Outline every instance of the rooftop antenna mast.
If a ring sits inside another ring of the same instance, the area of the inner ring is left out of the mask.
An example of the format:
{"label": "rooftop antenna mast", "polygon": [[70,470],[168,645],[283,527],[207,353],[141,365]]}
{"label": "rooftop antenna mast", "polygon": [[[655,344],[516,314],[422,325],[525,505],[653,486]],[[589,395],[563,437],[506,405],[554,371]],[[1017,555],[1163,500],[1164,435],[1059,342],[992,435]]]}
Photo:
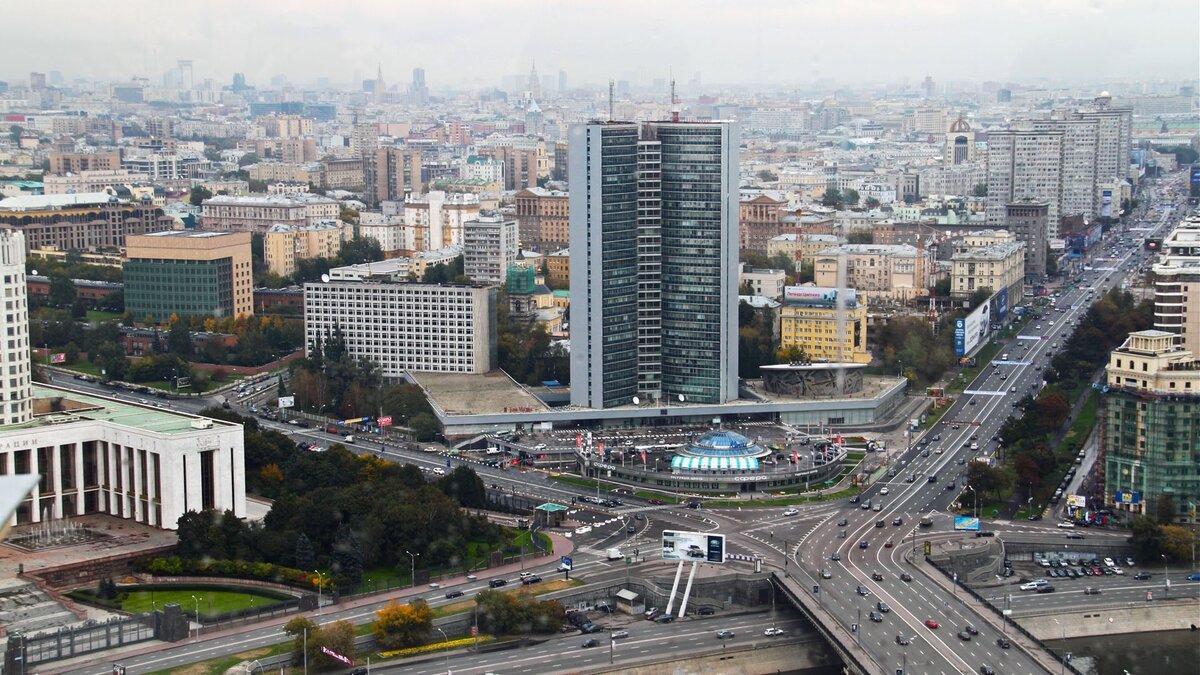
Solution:
{"label": "rooftop antenna mast", "polygon": [[608,111],[609,121],[613,121],[615,119],[614,110],[614,97],[615,85],[614,80],[610,79],[609,81],[608,102]]}
{"label": "rooftop antenna mast", "polygon": [[680,107],[678,99],[676,97],[675,80],[672,74],[670,82],[671,104],[671,116],[672,122],[678,123],[680,115]]}

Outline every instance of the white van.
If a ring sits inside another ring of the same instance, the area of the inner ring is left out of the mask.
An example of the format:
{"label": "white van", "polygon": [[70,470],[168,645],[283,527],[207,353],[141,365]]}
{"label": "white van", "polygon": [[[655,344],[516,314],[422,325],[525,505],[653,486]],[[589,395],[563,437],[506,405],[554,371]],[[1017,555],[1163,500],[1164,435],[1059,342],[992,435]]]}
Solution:
{"label": "white van", "polygon": [[355,442],[355,437],[352,435],[346,435],[344,438],[344,442],[350,444],[354,444]]}

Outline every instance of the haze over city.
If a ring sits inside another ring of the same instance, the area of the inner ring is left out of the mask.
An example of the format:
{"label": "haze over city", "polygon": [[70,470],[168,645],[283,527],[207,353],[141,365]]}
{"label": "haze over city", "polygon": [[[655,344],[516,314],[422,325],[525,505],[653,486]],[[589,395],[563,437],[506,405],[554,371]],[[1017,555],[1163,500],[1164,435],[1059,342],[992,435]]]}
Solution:
{"label": "haze over city", "polygon": [[[1195,43],[1200,7],[1190,0],[1002,0],[991,2],[852,0],[845,2],[773,0],[745,3],[699,0],[579,2],[477,0],[429,3],[286,1],[168,3],[140,0],[113,5],[79,0],[17,4],[8,7],[2,71],[8,78],[33,69],[56,70],[71,78],[111,80],[140,76],[155,77],[178,59],[193,59],[197,77],[227,82],[232,72],[244,72],[252,85],[282,74],[295,84],[309,84],[320,78],[347,84],[354,69],[373,74],[379,62],[390,81],[414,67],[424,67],[434,88],[494,86],[501,75],[524,72],[534,60],[544,72],[566,71],[575,85],[601,84],[611,78],[649,81],[673,71],[681,83],[698,71],[705,82],[740,87],[767,85],[802,87],[823,81],[850,84],[915,81],[930,73],[941,81],[1091,82],[1193,77],[1200,69]],[[148,30],[108,31],[122,21],[153,22]]]}

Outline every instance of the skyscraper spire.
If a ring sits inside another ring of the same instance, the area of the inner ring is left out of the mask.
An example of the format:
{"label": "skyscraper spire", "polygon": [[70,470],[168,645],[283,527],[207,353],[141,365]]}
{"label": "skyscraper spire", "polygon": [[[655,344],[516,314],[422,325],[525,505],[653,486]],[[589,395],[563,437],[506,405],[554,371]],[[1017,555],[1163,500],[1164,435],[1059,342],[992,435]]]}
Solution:
{"label": "skyscraper spire", "polygon": [[374,83],[374,91],[373,91],[376,102],[381,101],[386,91],[385,84],[382,75],[381,61],[377,65],[377,76]]}
{"label": "skyscraper spire", "polygon": [[530,99],[536,99],[541,98],[540,80],[536,68],[536,62],[531,59],[531,68],[527,84],[527,88],[530,93]]}

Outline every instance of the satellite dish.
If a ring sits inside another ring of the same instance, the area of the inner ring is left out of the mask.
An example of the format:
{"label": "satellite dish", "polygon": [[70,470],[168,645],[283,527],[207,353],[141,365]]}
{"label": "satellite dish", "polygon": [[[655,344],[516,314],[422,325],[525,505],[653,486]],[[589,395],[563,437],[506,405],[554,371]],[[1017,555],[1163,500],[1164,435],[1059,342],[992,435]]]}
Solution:
{"label": "satellite dish", "polygon": [[685,401],[685,397],[683,394],[679,394],[678,397],[679,402],[683,402]]}
{"label": "satellite dish", "polygon": [[328,274],[322,274],[321,277],[322,282],[327,283],[331,280]]}
{"label": "satellite dish", "polygon": [[38,271],[35,269],[30,271],[31,276],[36,276],[38,275]]}
{"label": "satellite dish", "polygon": [[632,397],[632,402],[635,406],[640,404],[640,399],[637,395]]}

